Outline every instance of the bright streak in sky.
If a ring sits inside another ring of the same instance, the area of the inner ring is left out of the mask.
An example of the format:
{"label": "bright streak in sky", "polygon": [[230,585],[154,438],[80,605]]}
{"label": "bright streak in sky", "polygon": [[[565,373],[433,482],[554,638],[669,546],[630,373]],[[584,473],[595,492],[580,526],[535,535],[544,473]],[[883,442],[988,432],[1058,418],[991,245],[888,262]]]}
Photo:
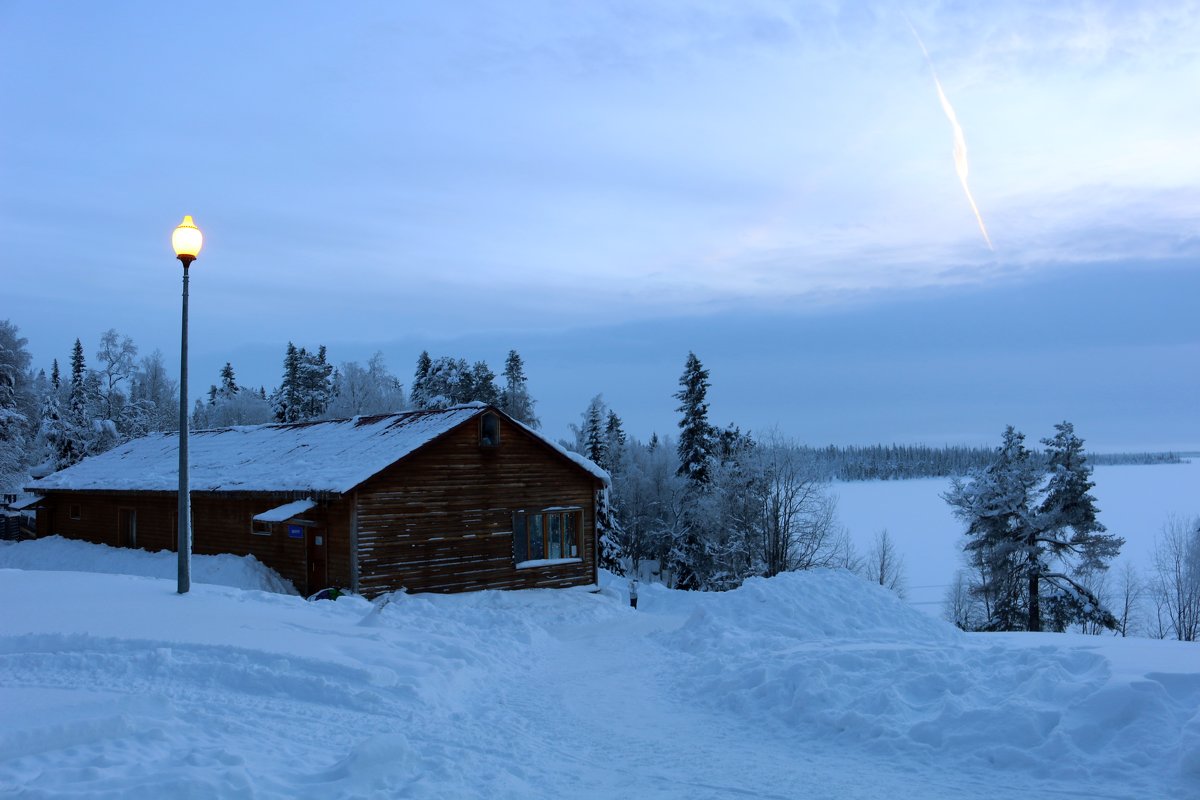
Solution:
{"label": "bright streak in sky", "polygon": [[954,139],[954,154],[955,168],[969,203],[985,240],[990,250],[995,250],[968,183],[969,168],[965,136],[954,109],[948,99],[938,77],[928,50],[910,21],[909,26],[921,49],[930,68],[942,108],[952,126]]}
{"label": "bright streak in sky", "polygon": [[[404,379],[421,349],[501,365],[509,347],[522,352],[546,428],[562,432],[598,391],[639,436],[674,429],[674,383],[689,349],[713,371],[713,420],[762,430],[776,423],[812,441],[991,441],[1010,422],[1037,436],[1055,421],[1069,418],[1092,444],[1159,446],[1200,443],[1196,403],[1200,344],[1187,301],[1200,293],[1200,103],[1188,102],[1200,80],[1200,0],[947,2],[910,0],[903,5],[925,59],[918,60],[897,5],[853,2],[632,3],[628,1],[301,4],[284,19],[269,5],[215,0],[198,16],[179,4],[0,3],[0,75],[6,75],[0,150],[0,316],[18,325],[40,370],[68,360],[77,336],[88,351],[110,326],[135,339],[141,354],[178,352],[180,274],[166,234],[190,211],[211,237],[189,284],[190,349],[201,395],[229,360],[244,385],[275,387],[285,344],[328,346],[331,359],[366,361],[378,350]],[[951,85],[934,84],[954,137],[955,168],[981,231],[998,229],[999,252],[981,249],[962,216],[962,197],[944,173],[946,151],[927,89],[930,51]],[[1013,307],[1068,294],[1079,304],[1076,324],[1042,328],[1001,325]],[[963,108],[987,229],[969,187],[966,141],[947,93]],[[188,125],[160,110],[186,84]]]}

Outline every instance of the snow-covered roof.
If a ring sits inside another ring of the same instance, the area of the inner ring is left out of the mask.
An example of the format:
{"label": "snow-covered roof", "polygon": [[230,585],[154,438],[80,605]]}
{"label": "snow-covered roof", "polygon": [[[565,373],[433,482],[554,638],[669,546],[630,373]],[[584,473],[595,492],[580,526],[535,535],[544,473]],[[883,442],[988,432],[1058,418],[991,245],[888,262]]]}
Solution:
{"label": "snow-covered roof", "polygon": [[[483,412],[488,406],[474,403],[444,409],[315,422],[233,427],[189,432],[189,483],[193,491],[230,491],[344,493],[423,446]],[[31,483],[27,491],[175,491],[178,487],[178,434],[154,434],[134,440]],[[574,462],[600,480],[607,481],[607,474],[590,461],[577,457]],[[530,433],[561,453],[561,448],[532,429]]]}
{"label": "snow-covered roof", "polygon": [[36,496],[30,496],[9,504],[8,509],[14,511],[21,511],[35,506],[43,501],[44,497]]}
{"label": "snow-covered roof", "polygon": [[269,523],[277,523],[289,520],[306,511],[310,510],[316,506],[316,502],[310,498],[306,498],[281,505],[253,516],[253,520]]}

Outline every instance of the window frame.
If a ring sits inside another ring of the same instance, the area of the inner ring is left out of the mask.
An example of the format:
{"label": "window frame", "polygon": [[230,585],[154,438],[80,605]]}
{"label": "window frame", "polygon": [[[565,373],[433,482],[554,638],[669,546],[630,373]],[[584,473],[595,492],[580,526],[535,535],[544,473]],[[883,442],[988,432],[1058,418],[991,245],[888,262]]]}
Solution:
{"label": "window frame", "polygon": [[[479,416],[478,440],[480,448],[487,449],[494,449],[499,448],[501,443],[500,418],[498,414],[488,411]],[[489,427],[491,427],[494,433],[494,440],[489,440],[486,434]]]}
{"label": "window frame", "polygon": [[[273,523],[256,520],[252,515],[250,522],[250,532],[252,536],[268,537],[273,535]],[[260,530],[259,526],[262,526]]]}
{"label": "window frame", "polygon": [[75,521],[80,521],[82,518],[82,503],[71,503],[68,507],[68,515],[70,520]]}
{"label": "window frame", "polygon": [[[524,563],[530,566],[551,566],[559,564],[583,563],[584,543],[582,539],[584,507],[580,506],[550,506],[539,510],[529,511],[524,509],[513,512],[513,562],[519,570]],[[540,552],[531,552],[532,532],[537,527]],[[558,532],[559,555],[553,555],[553,541],[551,533],[555,528]],[[572,533],[574,555],[568,549],[567,532]],[[531,524],[533,520],[539,520],[537,525]],[[569,518],[574,524],[567,524]]]}

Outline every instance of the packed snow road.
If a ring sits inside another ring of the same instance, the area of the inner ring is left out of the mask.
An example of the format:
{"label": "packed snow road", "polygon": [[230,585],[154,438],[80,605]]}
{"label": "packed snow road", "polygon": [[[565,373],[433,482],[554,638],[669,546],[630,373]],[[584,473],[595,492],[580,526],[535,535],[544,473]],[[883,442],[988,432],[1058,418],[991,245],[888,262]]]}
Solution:
{"label": "packed snow road", "polygon": [[181,598],[168,580],[132,576],[0,570],[0,797],[95,797],[883,798],[1200,797],[1200,657],[1187,644],[1066,636],[965,636],[905,606],[883,591],[842,573],[813,573],[752,582],[737,592],[706,596],[648,587],[635,613],[619,592],[535,591],[449,596],[402,596],[375,606],[355,597],[317,604],[278,594],[199,584]]}

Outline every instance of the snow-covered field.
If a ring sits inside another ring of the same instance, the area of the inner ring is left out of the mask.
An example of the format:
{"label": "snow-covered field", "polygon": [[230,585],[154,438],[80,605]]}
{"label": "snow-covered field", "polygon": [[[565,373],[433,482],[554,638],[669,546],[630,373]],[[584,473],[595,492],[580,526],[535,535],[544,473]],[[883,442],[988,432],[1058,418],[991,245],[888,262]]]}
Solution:
{"label": "snow-covered field", "polygon": [[[310,603],[293,596],[200,583],[182,597],[169,579],[117,574],[129,553],[100,548],[71,566],[95,571],[0,570],[0,795],[28,797],[141,797],[834,798],[1200,798],[1200,647],[1184,643],[1051,634],[965,635],[847,573],[817,572],[751,580],[738,591],[721,594],[682,593],[648,585],[635,612],[610,575],[602,593],[560,590],[404,596],[373,605],[359,598]],[[0,548],[11,564],[30,542]]]}
{"label": "snow-covered field", "polygon": [[[931,613],[939,616],[946,589],[960,565],[959,558],[963,541],[963,526],[940,495],[949,489],[950,479],[916,479],[892,481],[842,482],[833,487],[839,498],[838,513],[860,552],[866,552],[875,533],[886,528],[904,559],[909,601]],[[1155,537],[1169,517],[1191,518],[1200,513],[1200,456],[1185,463],[1160,465],[1096,466],[1093,477],[1101,520],[1110,532],[1127,539],[1119,561],[1129,560],[1141,570],[1150,567]]]}

